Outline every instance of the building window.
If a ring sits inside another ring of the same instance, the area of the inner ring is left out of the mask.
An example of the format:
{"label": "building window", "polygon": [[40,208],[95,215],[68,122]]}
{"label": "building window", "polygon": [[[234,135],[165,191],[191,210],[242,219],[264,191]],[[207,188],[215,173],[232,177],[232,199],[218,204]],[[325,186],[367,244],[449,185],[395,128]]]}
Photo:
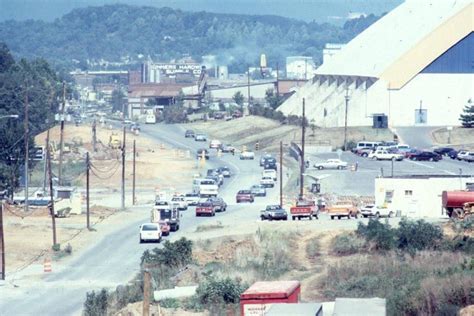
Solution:
{"label": "building window", "polygon": [[394,191],[386,191],[385,194],[385,203],[392,203]]}
{"label": "building window", "polygon": [[405,190],[405,196],[412,196],[413,195],[413,191],[411,190]]}

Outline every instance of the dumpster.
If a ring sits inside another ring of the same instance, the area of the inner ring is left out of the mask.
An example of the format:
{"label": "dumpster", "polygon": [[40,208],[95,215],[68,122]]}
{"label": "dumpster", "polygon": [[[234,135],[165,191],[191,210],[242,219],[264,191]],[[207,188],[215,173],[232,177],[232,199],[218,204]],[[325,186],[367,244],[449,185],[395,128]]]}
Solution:
{"label": "dumpster", "polygon": [[242,316],[264,316],[273,303],[298,303],[301,290],[300,281],[261,281],[255,283],[240,295],[240,307]]}

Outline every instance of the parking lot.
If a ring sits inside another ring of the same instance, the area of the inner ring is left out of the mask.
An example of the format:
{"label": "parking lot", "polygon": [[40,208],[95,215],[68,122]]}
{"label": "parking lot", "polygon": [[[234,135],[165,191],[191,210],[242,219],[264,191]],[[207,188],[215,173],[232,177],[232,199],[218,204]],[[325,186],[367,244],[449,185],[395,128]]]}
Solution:
{"label": "parking lot", "polygon": [[[463,161],[452,160],[448,157],[443,157],[442,161],[436,162],[424,161],[422,162],[407,160],[393,162],[393,172],[392,170],[392,161],[377,161],[361,157],[349,152],[342,152],[340,159],[348,163],[348,168],[345,170],[318,170],[312,167],[314,163],[334,158],[339,158],[336,152],[310,155],[311,166],[307,171],[308,174],[322,179],[321,181],[321,193],[336,193],[340,195],[374,195],[375,186],[374,179],[381,176],[392,176],[392,171],[394,176],[411,175],[425,175],[429,174],[448,175],[474,175],[474,163],[470,163]],[[352,167],[357,163],[357,171],[352,171]]]}

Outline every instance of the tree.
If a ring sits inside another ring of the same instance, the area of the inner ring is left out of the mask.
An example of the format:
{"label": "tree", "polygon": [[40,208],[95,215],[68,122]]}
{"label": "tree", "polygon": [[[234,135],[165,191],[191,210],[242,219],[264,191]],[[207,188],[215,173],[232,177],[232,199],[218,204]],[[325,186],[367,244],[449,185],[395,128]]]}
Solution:
{"label": "tree", "polygon": [[118,111],[123,112],[124,116],[128,111],[126,106],[125,105],[125,95],[122,90],[118,89],[114,89],[112,93],[111,99],[111,103],[113,111]]}
{"label": "tree", "polygon": [[466,106],[464,107],[463,114],[461,114],[459,119],[461,122],[463,127],[469,128],[473,128],[474,126],[474,104],[471,99],[469,99]]}
{"label": "tree", "polygon": [[266,94],[265,99],[267,103],[272,109],[276,109],[277,108],[281,105],[282,101],[282,98],[278,95],[275,93],[273,89],[269,89],[264,93]]}
{"label": "tree", "polygon": [[238,107],[241,107],[242,109],[244,98],[243,94],[239,91],[238,91],[234,94],[233,98],[234,102],[240,106]]}

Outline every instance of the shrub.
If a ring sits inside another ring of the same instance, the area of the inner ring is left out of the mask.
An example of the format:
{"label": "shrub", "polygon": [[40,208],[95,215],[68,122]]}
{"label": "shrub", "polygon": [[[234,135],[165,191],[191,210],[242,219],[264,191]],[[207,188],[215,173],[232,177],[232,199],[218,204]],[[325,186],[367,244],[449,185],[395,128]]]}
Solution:
{"label": "shrub", "polygon": [[147,249],[143,254],[141,260],[142,264],[146,264],[163,265],[169,267],[179,267],[183,266],[192,262],[192,242],[183,237],[175,242],[166,241],[163,245],[162,249],[158,248],[154,248],[151,252]]}
{"label": "shrub", "polygon": [[398,248],[412,253],[416,251],[427,249],[434,249],[438,247],[443,238],[443,234],[441,229],[439,226],[428,223],[423,220],[419,220],[415,222],[402,219],[397,230],[397,234],[398,238],[397,245]]}
{"label": "shrub", "polygon": [[319,239],[319,237],[313,237],[307,241],[306,248],[306,253],[309,258],[313,258],[319,256],[320,254],[321,247]]}
{"label": "shrub", "polygon": [[86,296],[86,300],[84,304],[84,316],[103,316],[107,315],[108,292],[103,288],[100,292],[96,293],[94,291],[90,292],[87,292]]}
{"label": "shrub", "polygon": [[387,223],[384,224],[379,221],[375,219],[370,219],[367,225],[366,225],[359,221],[358,227],[356,233],[360,236],[364,237],[368,241],[374,244],[375,249],[383,251],[387,251],[393,249],[395,246],[395,230],[391,228],[389,224]]}
{"label": "shrub", "polygon": [[205,282],[200,283],[196,291],[196,295],[202,305],[206,305],[218,303],[234,304],[239,302],[241,293],[245,290],[246,286],[242,285],[240,280],[236,279],[234,280],[229,278],[221,279],[216,279],[211,277],[204,281]]}
{"label": "shrub", "polygon": [[365,246],[365,242],[353,234],[349,234],[345,234],[339,235],[334,238],[331,245],[332,252],[337,255],[349,255],[357,253],[361,251]]}
{"label": "shrub", "polygon": [[159,302],[161,307],[168,308],[172,308],[176,309],[180,307],[181,305],[179,301],[175,298],[166,298],[168,299],[164,299]]}

